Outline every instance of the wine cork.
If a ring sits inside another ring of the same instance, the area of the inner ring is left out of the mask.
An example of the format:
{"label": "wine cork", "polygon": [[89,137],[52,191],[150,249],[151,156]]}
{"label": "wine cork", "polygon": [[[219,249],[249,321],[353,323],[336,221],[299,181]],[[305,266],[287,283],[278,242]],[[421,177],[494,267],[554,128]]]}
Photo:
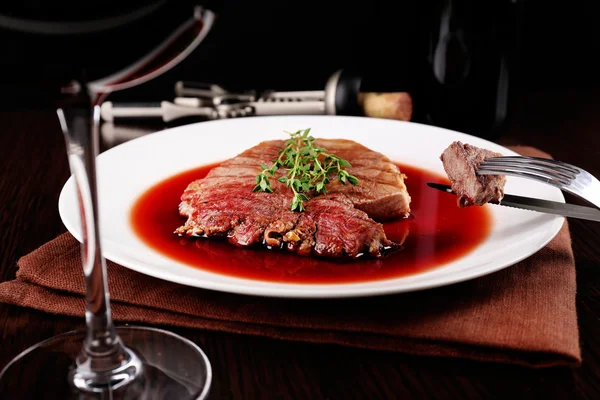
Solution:
{"label": "wine cork", "polygon": [[393,119],[397,120],[410,121],[413,111],[413,105],[411,96],[406,92],[392,92],[388,93],[368,92],[361,92],[358,97],[359,104],[363,111],[365,116],[377,118]]}

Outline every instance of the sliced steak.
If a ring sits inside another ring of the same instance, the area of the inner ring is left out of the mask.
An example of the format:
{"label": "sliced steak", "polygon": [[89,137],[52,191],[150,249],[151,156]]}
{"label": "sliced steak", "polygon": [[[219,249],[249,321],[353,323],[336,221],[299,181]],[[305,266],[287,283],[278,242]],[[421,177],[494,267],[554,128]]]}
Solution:
{"label": "sliced steak", "polygon": [[500,157],[502,154],[456,141],[452,143],[449,147],[445,149],[440,158],[442,162],[446,173],[451,183],[452,190],[458,197],[458,207],[465,207],[475,205],[482,205],[491,201],[501,201],[504,196],[504,186],[507,178],[503,175],[482,175],[478,176],[476,172],[479,166],[485,159],[493,157]]}
{"label": "sliced steak", "polygon": [[270,247],[278,247],[304,255],[313,255],[327,257],[357,257],[363,254],[379,257],[385,250],[399,245],[387,239],[382,225],[371,218],[383,220],[407,216],[410,211],[410,198],[404,184],[404,178],[397,166],[384,156],[352,141],[316,139],[315,144],[349,161],[353,166],[347,170],[359,179],[357,186],[345,185],[333,178],[328,186],[326,195],[311,196],[305,204],[305,212],[291,212],[290,205],[293,196],[291,190],[277,180],[278,176],[270,179],[273,193],[253,192],[256,176],[261,171],[260,164],[270,164],[284,145],[284,140],[267,141],[247,150],[210,171],[205,178],[190,183],[182,195],[179,211],[188,221],[174,232],[184,236],[226,237],[229,242],[237,246],[250,246],[261,243]]}

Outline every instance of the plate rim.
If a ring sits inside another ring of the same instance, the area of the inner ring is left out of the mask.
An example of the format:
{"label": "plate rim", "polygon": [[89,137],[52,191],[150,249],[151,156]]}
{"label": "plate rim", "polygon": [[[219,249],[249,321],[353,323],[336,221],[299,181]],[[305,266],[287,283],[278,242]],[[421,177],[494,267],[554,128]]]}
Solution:
{"label": "plate rim", "polygon": [[[555,215],[548,230],[548,236],[536,246],[536,250],[526,254],[511,258],[502,263],[495,264],[489,268],[481,268],[481,264],[462,271],[456,271],[424,281],[405,284],[400,288],[392,286],[359,288],[352,287],[368,282],[329,284],[312,284],[273,282],[281,287],[260,288],[252,287],[252,282],[271,283],[267,281],[236,277],[207,271],[202,272],[226,277],[238,282],[216,282],[201,278],[196,278],[194,283],[202,282],[202,285],[190,284],[189,278],[167,272],[162,274],[156,273],[156,269],[146,267],[131,260],[120,256],[118,250],[114,252],[106,251],[107,246],[103,244],[103,254],[104,258],[131,270],[159,279],[200,289],[242,295],[261,297],[306,299],[326,299],[372,297],[423,291],[456,284],[491,274],[510,267],[542,250],[559,233],[565,222],[566,218]],[[169,128],[129,140],[105,151],[98,155],[98,161],[118,148],[122,151],[124,147],[134,146],[140,141],[146,140],[150,137],[173,135],[175,131],[183,131],[212,124],[234,123],[240,120],[226,119],[200,122]],[[386,123],[412,125],[418,125],[426,129],[444,131],[467,138],[474,138],[478,141],[502,148],[508,154],[519,155],[516,152],[490,140],[450,129],[417,122],[377,119]],[[69,232],[78,242],[82,242],[80,230],[73,226],[65,216],[65,197],[69,186],[75,186],[72,174],[61,188],[58,204],[61,220]],[[252,117],[253,120],[268,119],[296,119],[300,118],[323,119],[349,119],[372,120],[374,118],[355,116],[306,115],[283,115],[281,116],[266,116]],[[390,283],[402,277],[371,281],[367,283],[385,282]],[[348,289],[331,292],[325,290],[331,287]],[[319,288],[318,292],[305,290],[308,286]],[[564,194],[561,190],[558,201],[565,202]],[[186,264],[173,260],[178,265]],[[293,290],[303,286],[304,290]],[[106,243],[107,239],[103,237],[102,242]]]}

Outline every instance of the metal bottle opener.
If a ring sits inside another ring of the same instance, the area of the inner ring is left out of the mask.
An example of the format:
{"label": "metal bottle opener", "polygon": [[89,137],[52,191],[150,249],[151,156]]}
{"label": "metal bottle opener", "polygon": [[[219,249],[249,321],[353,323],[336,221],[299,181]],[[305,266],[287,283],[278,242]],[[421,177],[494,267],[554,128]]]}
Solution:
{"label": "metal bottle opener", "polygon": [[101,117],[106,121],[153,118],[158,118],[167,123],[183,117],[197,117],[211,120],[255,116],[278,115],[361,115],[373,117],[403,120],[410,120],[412,116],[412,97],[406,92],[379,93],[360,91],[361,78],[343,70],[339,70],[328,79],[324,90],[306,91],[288,91],[284,92],[266,91],[259,94],[255,91],[239,93],[230,92],[215,84],[178,81],[175,86],[175,102],[115,104],[106,101],[102,107]]}

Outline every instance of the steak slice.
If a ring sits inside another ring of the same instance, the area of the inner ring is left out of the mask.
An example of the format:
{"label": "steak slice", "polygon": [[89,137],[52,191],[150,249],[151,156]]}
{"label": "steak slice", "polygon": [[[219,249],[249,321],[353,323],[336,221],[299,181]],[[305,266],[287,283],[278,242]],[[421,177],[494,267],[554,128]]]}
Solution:
{"label": "steak slice", "polygon": [[451,183],[452,190],[458,197],[457,202],[459,207],[465,207],[475,205],[482,205],[491,201],[501,201],[504,196],[504,187],[506,180],[505,175],[482,175],[478,176],[476,172],[479,166],[485,159],[493,157],[501,157],[502,154],[470,145],[455,141],[449,147],[445,149],[440,158],[443,164],[446,173]]}
{"label": "steak slice", "polygon": [[343,184],[332,177],[326,195],[309,196],[304,212],[291,212],[290,207],[293,195],[292,191],[276,179],[285,172],[280,171],[271,180],[272,193],[252,191],[256,183],[256,175],[261,172],[260,164],[270,164],[284,146],[285,140],[276,140],[263,142],[214,168],[203,178],[190,183],[182,195],[178,212],[188,218],[184,225],[176,229],[175,233],[185,236],[224,237],[234,245],[244,247],[262,243],[269,247],[276,247],[295,252],[300,255],[312,255],[335,258],[346,257],[354,258],[366,254],[378,258],[387,250],[401,245],[387,239],[382,225],[370,217],[382,220],[407,216],[410,211],[410,198],[404,184],[404,178],[397,166],[384,156],[352,141],[317,139],[314,144],[349,161],[353,166],[347,170],[359,179],[358,185]]}

